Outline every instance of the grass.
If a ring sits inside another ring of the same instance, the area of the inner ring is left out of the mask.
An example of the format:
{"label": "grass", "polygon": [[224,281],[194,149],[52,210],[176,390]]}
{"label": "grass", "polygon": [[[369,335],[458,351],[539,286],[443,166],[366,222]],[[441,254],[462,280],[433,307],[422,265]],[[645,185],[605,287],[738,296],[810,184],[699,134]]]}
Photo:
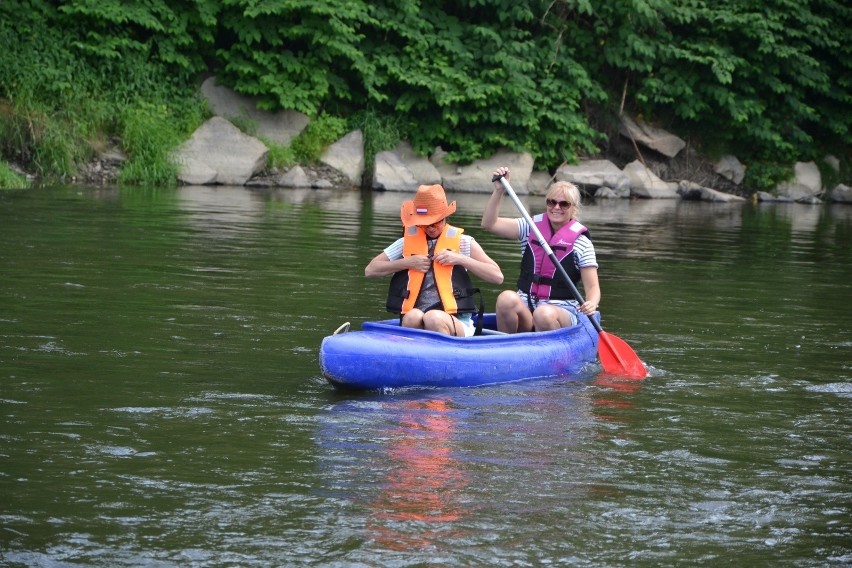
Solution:
{"label": "grass", "polygon": [[0,162],[0,190],[5,189],[25,189],[30,187],[30,183],[25,176],[20,175],[13,170],[5,162]]}

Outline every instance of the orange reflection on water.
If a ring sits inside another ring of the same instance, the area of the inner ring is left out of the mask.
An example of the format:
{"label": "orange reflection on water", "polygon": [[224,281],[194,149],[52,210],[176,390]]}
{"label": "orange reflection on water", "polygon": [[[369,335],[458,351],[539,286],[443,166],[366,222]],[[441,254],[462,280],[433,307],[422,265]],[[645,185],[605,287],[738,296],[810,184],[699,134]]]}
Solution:
{"label": "orange reflection on water", "polygon": [[614,420],[617,418],[612,414],[622,411],[631,409],[634,405],[633,396],[637,395],[642,387],[643,381],[615,376],[603,373],[594,380],[594,386],[603,387],[593,398],[593,404],[595,415],[599,418],[607,420]]}
{"label": "orange reflection on water", "polygon": [[462,493],[470,480],[452,455],[452,445],[456,424],[447,400],[436,399],[421,401],[402,401],[398,403],[399,423],[388,434],[388,449],[389,465],[382,491],[371,505],[373,514],[367,525],[377,542],[393,550],[405,550],[414,547],[427,548],[458,532],[451,524],[465,517],[466,510],[462,503]]}

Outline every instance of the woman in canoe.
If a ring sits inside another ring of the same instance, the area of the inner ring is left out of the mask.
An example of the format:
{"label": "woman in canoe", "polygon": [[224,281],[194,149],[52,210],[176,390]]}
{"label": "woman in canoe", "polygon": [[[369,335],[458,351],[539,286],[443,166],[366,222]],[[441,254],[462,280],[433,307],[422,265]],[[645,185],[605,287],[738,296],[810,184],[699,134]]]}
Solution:
{"label": "woman in canoe", "polygon": [[507,218],[497,216],[505,190],[498,177],[509,179],[509,167],[500,167],[493,173],[494,190],[486,206],[481,223],[482,228],[501,237],[520,240],[522,247],[521,269],[516,291],[505,290],[497,297],[496,310],[498,330],[509,333],[532,331],[548,331],[577,324],[577,311],[591,316],[596,310],[601,298],[595,251],[587,229],[576,220],[580,209],[580,194],[576,186],[564,180],[551,185],[545,196],[546,212],[531,218],[576,286],[581,281],[585,292],[585,303],[578,304],[571,291],[537,240],[525,218]]}
{"label": "woman in canoe", "polygon": [[471,336],[476,332],[472,314],[478,311],[474,295],[478,290],[473,287],[468,272],[490,283],[501,284],[504,277],[500,268],[471,236],[463,235],[463,230],[448,224],[447,219],[456,209],[456,202],[448,204],[443,187],[437,184],[419,187],[413,200],[404,202],[400,210],[405,234],[371,260],[365,269],[365,277],[383,277],[392,275],[387,304],[388,311],[401,314],[401,326],[424,329],[456,336]]}

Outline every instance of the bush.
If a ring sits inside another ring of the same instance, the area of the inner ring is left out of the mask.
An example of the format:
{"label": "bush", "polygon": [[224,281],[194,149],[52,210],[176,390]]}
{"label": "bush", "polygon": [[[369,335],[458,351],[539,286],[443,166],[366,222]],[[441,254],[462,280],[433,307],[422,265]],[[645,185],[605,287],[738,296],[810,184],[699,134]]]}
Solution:
{"label": "bush", "polygon": [[121,137],[129,158],[122,170],[119,179],[122,184],[163,185],[168,186],[176,184],[178,168],[172,157],[172,151],[182,142],[182,137],[165,107],[160,105],[142,104],[128,107],[123,111]]}
{"label": "bush", "polygon": [[292,141],[291,146],[296,162],[304,164],[316,164],[319,159],[328,146],[340,138],[346,131],[346,120],[342,118],[333,116],[324,113],[309,122],[308,126]]}
{"label": "bush", "polygon": [[30,185],[29,181],[23,176],[18,174],[11,169],[7,164],[0,162],[0,189],[21,189],[28,188]]}
{"label": "bush", "polygon": [[[42,179],[63,179],[76,175],[82,165],[108,146],[114,136],[124,139],[130,160],[121,178],[124,183],[164,183],[170,177],[175,181],[175,169],[167,158],[169,151],[198,126],[209,112],[197,94],[190,72],[194,70],[188,60],[177,55],[177,47],[162,36],[156,41],[151,33],[134,35],[133,25],[161,29],[166,36],[175,30],[162,30],[145,10],[128,10],[120,3],[106,0],[93,7],[73,1],[56,5],[50,2],[4,3],[0,6],[0,42],[5,48],[0,53],[0,97],[7,100],[0,113],[0,154],[28,166]],[[128,25],[113,27],[112,18],[118,19]],[[187,19],[174,19],[175,25],[186,25]],[[181,49],[188,48],[184,40]]]}
{"label": "bush", "polygon": [[774,192],[776,187],[781,183],[792,180],[794,176],[794,169],[790,166],[784,166],[769,162],[761,162],[759,161],[748,164],[743,182],[744,189],[749,193],[755,193],[759,191],[763,191]]}
{"label": "bush", "polygon": [[393,149],[400,141],[408,139],[408,133],[414,130],[414,126],[410,120],[400,114],[388,115],[383,115],[373,107],[355,113],[348,121],[350,129],[361,129],[364,140],[364,150],[365,166],[364,179],[369,180],[373,178],[373,170],[375,163],[375,156],[380,152]]}

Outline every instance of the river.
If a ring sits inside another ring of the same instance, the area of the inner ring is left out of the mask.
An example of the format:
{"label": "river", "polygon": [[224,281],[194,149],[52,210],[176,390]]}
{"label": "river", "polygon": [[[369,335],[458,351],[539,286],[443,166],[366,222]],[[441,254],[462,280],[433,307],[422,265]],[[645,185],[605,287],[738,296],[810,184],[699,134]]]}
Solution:
{"label": "river", "polygon": [[[3,566],[684,566],[852,566],[852,475],[850,469],[852,378],[852,206],[616,200],[585,203],[581,218],[591,231],[601,266],[603,328],[627,341],[651,369],[644,382],[609,381],[596,374],[478,388],[353,394],[336,392],[319,374],[318,346],[339,324],[382,318],[387,281],[363,278],[364,265],[399,233],[399,205],[409,195],[341,190],[254,190],[237,187],[184,187],[173,189],[56,187],[0,194],[0,560]],[[518,247],[478,229],[486,195],[449,194],[459,205],[452,222],[466,228],[501,265],[509,283],[517,276]],[[530,211],[541,212],[542,198],[521,197]],[[501,287],[481,285],[490,306]],[[508,199],[502,214],[514,214]]]}

